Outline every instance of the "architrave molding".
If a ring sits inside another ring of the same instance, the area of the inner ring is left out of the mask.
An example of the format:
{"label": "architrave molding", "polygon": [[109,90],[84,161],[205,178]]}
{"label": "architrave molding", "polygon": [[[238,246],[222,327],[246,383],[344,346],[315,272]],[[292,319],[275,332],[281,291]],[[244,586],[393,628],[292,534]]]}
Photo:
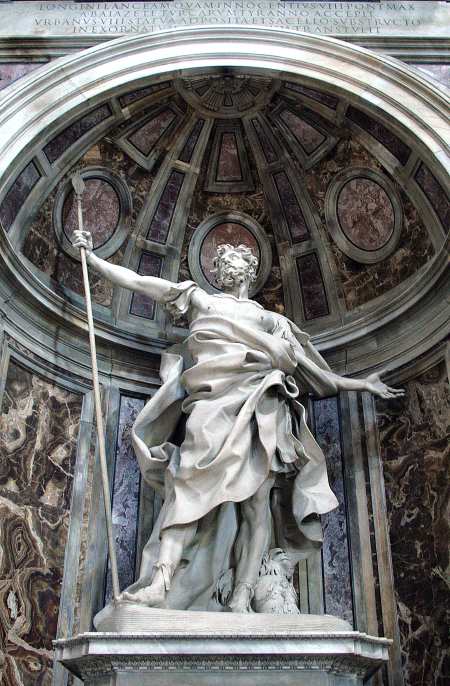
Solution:
{"label": "architrave molding", "polygon": [[[408,63],[450,63],[450,38],[425,36],[425,38],[387,35],[342,35],[335,37],[346,43],[391,56]],[[43,63],[56,58],[81,51],[113,40],[111,35],[96,36],[82,35],[73,36],[33,37],[13,37],[0,39],[0,60],[6,62],[12,62],[33,61]],[[120,37],[124,34],[118,33],[115,37]]]}

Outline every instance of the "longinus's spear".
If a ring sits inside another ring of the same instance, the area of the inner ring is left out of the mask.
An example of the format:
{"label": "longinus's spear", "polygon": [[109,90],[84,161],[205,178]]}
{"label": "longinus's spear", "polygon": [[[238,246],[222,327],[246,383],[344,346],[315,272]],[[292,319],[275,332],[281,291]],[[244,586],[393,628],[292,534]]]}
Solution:
{"label": "longinus's spear", "polygon": [[[113,598],[116,603],[120,594],[116,554],[113,533],[110,491],[106,456],[105,439],[98,372],[95,336],[88,271],[85,248],[80,246],[80,253],[84,286],[89,335],[92,370],[92,374],[98,443],[98,448],[100,463],[108,545],[112,582]],[[78,221],[78,230],[83,231],[82,197],[85,185],[79,172],[72,176],[72,183],[77,201]]]}

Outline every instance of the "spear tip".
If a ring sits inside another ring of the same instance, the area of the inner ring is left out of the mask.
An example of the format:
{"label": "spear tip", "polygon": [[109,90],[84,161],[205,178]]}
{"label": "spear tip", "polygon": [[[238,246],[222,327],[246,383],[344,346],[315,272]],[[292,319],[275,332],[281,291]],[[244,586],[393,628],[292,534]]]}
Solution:
{"label": "spear tip", "polygon": [[82,178],[79,169],[72,177],[72,184],[76,195],[81,196],[83,193],[85,188],[85,184]]}

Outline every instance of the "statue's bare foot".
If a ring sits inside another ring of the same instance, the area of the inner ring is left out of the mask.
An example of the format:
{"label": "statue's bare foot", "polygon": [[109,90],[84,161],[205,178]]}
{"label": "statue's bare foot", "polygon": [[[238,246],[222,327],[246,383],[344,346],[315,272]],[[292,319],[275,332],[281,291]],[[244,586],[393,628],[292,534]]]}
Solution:
{"label": "statue's bare foot", "polygon": [[124,592],[121,594],[120,599],[129,602],[145,605],[149,607],[160,607],[164,604],[166,593],[164,578],[159,570],[155,575],[154,579],[150,585],[139,590],[134,593]]}
{"label": "statue's bare foot", "polygon": [[232,612],[241,613],[252,613],[253,611],[251,607],[251,600],[253,596],[253,590],[252,585],[240,582],[238,583],[233,592],[230,602],[228,603],[228,607]]}

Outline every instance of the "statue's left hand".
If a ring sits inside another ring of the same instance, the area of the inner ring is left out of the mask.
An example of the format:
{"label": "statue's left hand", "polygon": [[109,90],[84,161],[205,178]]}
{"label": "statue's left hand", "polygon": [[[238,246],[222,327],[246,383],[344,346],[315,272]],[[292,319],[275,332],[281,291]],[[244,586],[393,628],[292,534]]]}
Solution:
{"label": "statue's left hand", "polygon": [[373,373],[367,377],[366,382],[368,391],[382,398],[388,399],[391,398],[397,398],[405,395],[405,389],[398,389],[391,387],[387,386],[380,378],[380,373]]}

